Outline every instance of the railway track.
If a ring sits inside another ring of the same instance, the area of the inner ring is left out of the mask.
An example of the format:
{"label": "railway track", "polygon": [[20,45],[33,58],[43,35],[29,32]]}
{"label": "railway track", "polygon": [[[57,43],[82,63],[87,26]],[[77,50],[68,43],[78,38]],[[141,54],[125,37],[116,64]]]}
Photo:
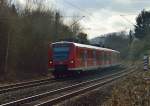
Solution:
{"label": "railway track", "polygon": [[26,88],[38,86],[43,84],[52,83],[58,81],[57,79],[53,78],[45,78],[47,79],[38,80],[30,81],[19,83],[6,85],[4,86],[0,86],[0,94],[4,93],[18,90]]}
{"label": "railway track", "polygon": [[122,71],[118,72],[114,74],[108,75],[103,77],[88,81],[83,82],[76,84],[75,84],[65,87],[51,91],[43,93],[36,95],[21,99],[7,103],[3,104],[0,105],[3,106],[29,106],[27,105],[32,106],[44,106],[56,104],[60,102],[75,96],[86,92],[97,88],[116,80],[129,74],[135,71],[135,67],[131,67],[130,70],[132,71],[127,71],[130,69],[126,69]]}
{"label": "railway track", "polygon": [[25,82],[13,84],[8,85],[4,86],[0,86],[0,94],[8,92],[15,91],[20,89],[32,87],[37,86],[48,83],[53,82],[57,81],[56,80],[52,78],[46,78],[48,79],[37,80]]}

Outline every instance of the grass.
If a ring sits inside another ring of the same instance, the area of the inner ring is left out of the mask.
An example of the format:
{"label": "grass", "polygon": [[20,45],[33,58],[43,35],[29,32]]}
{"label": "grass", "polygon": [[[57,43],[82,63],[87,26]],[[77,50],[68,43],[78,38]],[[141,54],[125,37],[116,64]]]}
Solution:
{"label": "grass", "polygon": [[148,71],[144,71],[142,70],[144,69],[140,68],[138,73],[132,74],[124,78],[119,81],[113,83],[100,89],[95,90],[86,94],[81,95],[75,98],[71,99],[70,100],[60,104],[58,105],[65,106],[150,106],[150,70]]}
{"label": "grass", "polygon": [[[123,81],[116,85],[115,86],[112,91],[112,93],[108,100],[102,105],[105,106],[150,106],[150,72],[149,71],[145,72],[141,69],[141,72],[137,74],[133,75],[131,75],[128,77]],[[145,79],[149,78],[148,80]]]}
{"label": "grass", "polygon": [[0,81],[0,86],[3,86],[16,83],[20,83],[30,81],[39,80],[47,78],[53,78],[53,75],[51,74],[44,75],[34,74],[30,74],[26,73],[28,74],[24,74],[24,76],[19,75],[22,77],[18,77],[14,75],[13,77],[12,73],[9,78],[10,79],[7,78],[3,78],[5,77],[2,78],[1,76]]}

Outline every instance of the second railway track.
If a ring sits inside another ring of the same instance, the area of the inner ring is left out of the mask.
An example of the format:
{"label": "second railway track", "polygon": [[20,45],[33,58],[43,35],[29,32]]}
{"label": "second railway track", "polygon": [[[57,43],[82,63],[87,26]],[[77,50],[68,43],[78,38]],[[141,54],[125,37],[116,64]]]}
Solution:
{"label": "second railway track", "polygon": [[43,106],[47,105],[46,106],[50,104],[51,105],[58,103],[69,98],[86,92],[101,86],[107,83],[109,83],[115,80],[120,78],[121,77],[128,75],[130,73],[136,71],[131,69],[135,68],[136,67],[133,67],[129,69],[133,71],[127,71],[127,69],[124,70],[116,73],[114,74],[108,75],[101,78],[99,78],[92,80],[83,82],[76,84],[75,84],[65,87],[51,91],[43,93],[36,95],[21,99],[7,103],[0,105],[3,106],[19,106],[24,104],[24,106],[28,105],[33,106],[33,105],[36,106]]}
{"label": "second railway track", "polygon": [[59,81],[63,82],[63,81],[55,79],[56,78],[45,78],[45,79],[30,81],[28,81],[20,83],[11,84],[3,86],[0,86],[0,94],[2,94],[8,92],[14,91],[26,88],[38,86],[44,84],[57,82],[61,82]]}
{"label": "second railway track", "polygon": [[39,85],[48,83],[53,82],[57,81],[56,80],[52,78],[46,78],[48,79],[37,80],[25,82],[13,84],[8,85],[4,86],[0,86],[0,94],[12,91],[18,90],[23,88],[27,88],[35,86],[39,86]]}

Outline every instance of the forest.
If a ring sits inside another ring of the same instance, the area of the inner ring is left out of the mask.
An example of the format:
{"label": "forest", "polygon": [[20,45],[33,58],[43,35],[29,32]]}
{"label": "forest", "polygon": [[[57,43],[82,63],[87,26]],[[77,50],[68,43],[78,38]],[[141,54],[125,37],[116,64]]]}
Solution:
{"label": "forest", "polygon": [[[87,39],[87,35],[81,31],[80,24],[76,23],[76,19],[73,17],[72,21],[69,25],[65,25],[63,21],[63,17],[61,13],[55,9],[51,8],[48,8],[44,7],[44,1],[28,0],[24,9],[14,4],[12,0],[8,1],[4,0],[0,0],[0,72],[2,77],[0,77],[1,78],[12,78],[26,76],[31,75],[29,74],[35,75],[37,74],[42,75],[46,75],[47,73],[47,54],[48,46],[51,42],[63,40],[81,42],[88,42]],[[34,8],[30,5],[33,4],[37,7],[33,9]]]}
{"label": "forest", "polygon": [[[13,0],[0,0],[0,74],[0,80],[8,79],[10,80],[14,78],[25,78],[28,76],[32,77],[32,75],[36,76],[41,75],[47,75],[47,52],[49,43],[62,40],[72,41],[82,43],[89,44],[89,41],[87,39],[87,34],[82,31],[80,24],[76,23],[76,20],[73,16],[72,22],[68,25],[64,24],[64,18],[62,14],[64,14],[53,8],[47,8],[44,6],[44,2],[36,0],[28,0],[28,1],[24,9],[15,4],[13,4]],[[148,54],[150,49],[150,45],[149,41],[150,35],[150,11],[143,10],[137,17],[136,20],[135,28],[128,34],[122,32],[118,32],[110,34],[106,34],[106,47],[114,49],[120,51],[123,58],[134,60],[140,59],[144,54]],[[34,8],[30,5],[34,3],[35,7]]]}
{"label": "forest", "polygon": [[105,42],[103,46],[105,46],[105,47],[117,50],[121,52],[121,55],[122,59],[130,60],[131,61],[142,60],[144,54],[145,55],[150,55],[150,11],[142,10],[138,15],[136,18],[136,22],[134,26],[134,29],[132,29],[128,32],[123,31],[119,32],[115,32],[107,34],[102,35],[103,38],[105,38]]}

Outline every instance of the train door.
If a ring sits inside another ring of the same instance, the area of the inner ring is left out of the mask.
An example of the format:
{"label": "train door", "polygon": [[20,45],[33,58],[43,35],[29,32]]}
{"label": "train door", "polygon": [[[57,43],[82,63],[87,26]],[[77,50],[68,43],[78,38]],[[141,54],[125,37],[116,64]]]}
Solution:
{"label": "train door", "polygon": [[111,56],[111,65],[114,65],[114,53],[112,51]]}
{"label": "train door", "polygon": [[98,55],[99,59],[98,62],[99,60],[99,66],[103,65],[102,64],[102,60],[103,62],[102,57],[103,59],[102,52],[101,50]]}
{"label": "train door", "polygon": [[104,66],[104,51],[102,51],[101,54],[101,66]]}
{"label": "train door", "polygon": [[87,50],[84,50],[84,56],[83,60],[84,62],[84,66],[87,67]]}
{"label": "train door", "polygon": [[93,51],[93,65],[96,66],[96,59],[97,61],[96,56],[96,51]]}
{"label": "train door", "polygon": [[109,66],[111,66],[111,52],[109,52]]}

